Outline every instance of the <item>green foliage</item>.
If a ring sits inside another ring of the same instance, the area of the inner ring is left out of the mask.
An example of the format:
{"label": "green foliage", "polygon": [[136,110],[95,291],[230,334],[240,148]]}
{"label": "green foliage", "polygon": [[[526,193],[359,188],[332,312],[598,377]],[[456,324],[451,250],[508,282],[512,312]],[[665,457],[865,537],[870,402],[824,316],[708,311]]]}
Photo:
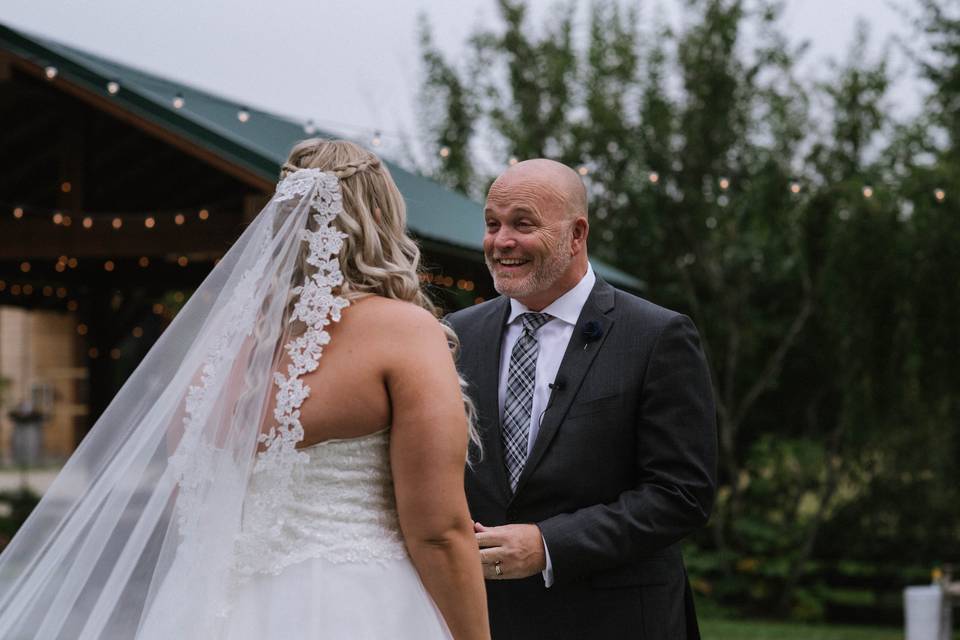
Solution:
{"label": "green foliage", "polygon": [[[771,0],[687,0],[685,26],[677,33],[614,0],[590,2],[582,47],[576,45],[574,4],[562,4],[539,30],[528,23],[525,5],[517,0],[499,0],[501,26],[472,36],[472,63],[455,72],[432,47],[425,93],[462,95],[473,111],[451,110],[440,126],[484,134],[486,147],[507,158],[550,157],[587,170],[591,213],[590,251],[643,280],[645,297],[693,316],[710,363],[718,407],[722,485],[709,529],[696,534],[687,558],[696,589],[715,605],[809,620],[897,608],[899,588],[946,558],[960,530],[960,477],[955,460],[960,459],[960,368],[952,363],[960,349],[960,192],[960,21],[942,0],[922,0],[918,14],[917,68],[933,85],[927,112],[913,121],[896,120],[885,101],[892,74],[885,54],[873,55],[867,29],[861,26],[845,60],[816,81],[801,79],[795,70],[806,48],[787,39],[781,21],[783,2]],[[492,178],[468,152],[469,193],[479,195]],[[889,568],[880,575],[848,575],[842,567],[850,560]],[[431,73],[431,64],[453,75]]]}

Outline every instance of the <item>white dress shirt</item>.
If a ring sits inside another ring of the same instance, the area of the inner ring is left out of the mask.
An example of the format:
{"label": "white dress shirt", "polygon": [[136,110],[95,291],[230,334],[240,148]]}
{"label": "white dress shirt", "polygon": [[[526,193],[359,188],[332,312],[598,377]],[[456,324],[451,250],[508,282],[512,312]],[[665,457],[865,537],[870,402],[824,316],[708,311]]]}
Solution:
{"label": "white dress shirt", "polygon": [[[527,447],[527,455],[531,451],[539,433],[540,423],[548,405],[551,390],[549,385],[555,382],[562,359],[581,312],[597,280],[592,267],[588,264],[587,272],[576,285],[541,311],[552,316],[551,320],[541,326],[536,334],[539,347],[536,368],[531,416]],[[500,423],[502,424],[512,349],[522,332],[522,323],[517,320],[519,316],[531,310],[515,299],[510,299],[511,309],[503,335],[501,349],[498,395]],[[549,588],[553,582],[552,562],[544,540],[546,555],[546,568],[543,572],[545,584]]]}

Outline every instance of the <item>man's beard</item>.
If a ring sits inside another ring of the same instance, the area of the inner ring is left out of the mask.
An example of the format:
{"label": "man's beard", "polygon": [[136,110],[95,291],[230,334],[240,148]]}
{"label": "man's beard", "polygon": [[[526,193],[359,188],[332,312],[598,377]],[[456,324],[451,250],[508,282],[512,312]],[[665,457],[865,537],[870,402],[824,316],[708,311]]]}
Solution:
{"label": "man's beard", "polygon": [[527,298],[550,288],[566,271],[573,259],[568,250],[572,233],[568,232],[559,241],[553,252],[545,259],[537,264],[533,272],[524,278],[497,277],[496,272],[496,264],[493,258],[485,254],[486,265],[494,280],[494,287],[497,292],[507,297],[517,299]]}

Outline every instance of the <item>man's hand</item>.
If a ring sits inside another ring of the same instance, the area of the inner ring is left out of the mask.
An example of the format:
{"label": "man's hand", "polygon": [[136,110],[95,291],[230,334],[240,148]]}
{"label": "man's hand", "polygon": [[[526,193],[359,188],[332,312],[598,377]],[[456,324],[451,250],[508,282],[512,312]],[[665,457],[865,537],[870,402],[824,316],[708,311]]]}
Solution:
{"label": "man's hand", "polygon": [[513,524],[496,527],[485,527],[478,522],[474,524],[485,579],[516,579],[525,578],[541,572],[546,568],[546,558],[542,535],[538,527],[532,524]]}

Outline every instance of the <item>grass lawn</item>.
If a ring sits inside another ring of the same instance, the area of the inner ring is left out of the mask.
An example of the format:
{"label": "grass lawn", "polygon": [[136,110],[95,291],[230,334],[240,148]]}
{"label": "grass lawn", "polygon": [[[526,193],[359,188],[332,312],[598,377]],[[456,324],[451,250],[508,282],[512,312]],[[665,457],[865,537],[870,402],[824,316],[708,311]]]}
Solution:
{"label": "grass lawn", "polygon": [[[884,627],[807,625],[771,622],[700,619],[700,627],[703,640],[903,640],[903,629]],[[955,640],[960,640],[960,633],[954,633]]]}

